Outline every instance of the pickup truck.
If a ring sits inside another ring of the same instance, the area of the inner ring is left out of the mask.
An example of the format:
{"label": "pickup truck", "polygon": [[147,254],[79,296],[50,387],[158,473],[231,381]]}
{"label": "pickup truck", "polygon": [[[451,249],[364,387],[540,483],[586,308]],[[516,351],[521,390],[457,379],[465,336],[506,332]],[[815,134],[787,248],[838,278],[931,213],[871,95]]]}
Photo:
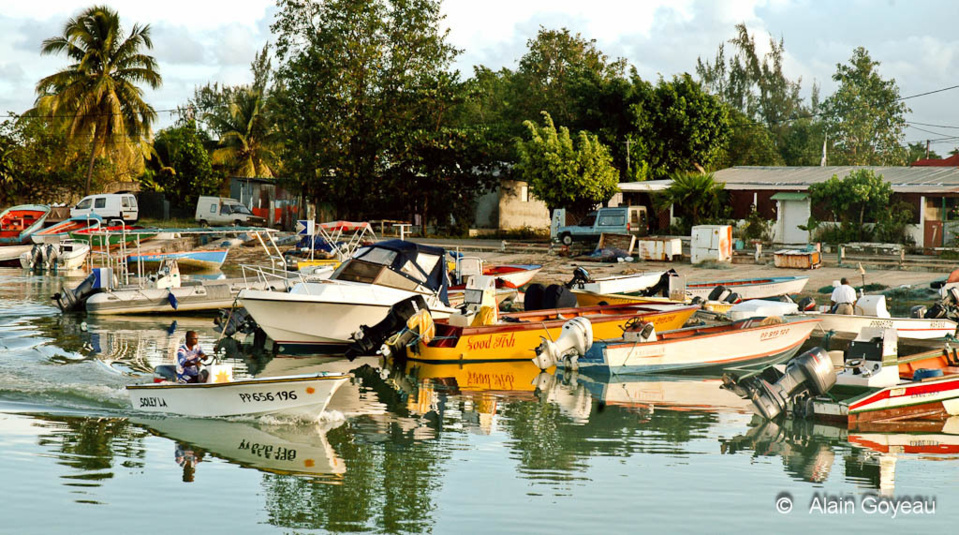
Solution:
{"label": "pickup truck", "polygon": [[602,233],[646,235],[648,228],[648,219],[645,205],[644,206],[602,208],[588,214],[585,218],[575,225],[561,226],[557,230],[555,239],[566,245],[570,245],[577,241],[597,240]]}

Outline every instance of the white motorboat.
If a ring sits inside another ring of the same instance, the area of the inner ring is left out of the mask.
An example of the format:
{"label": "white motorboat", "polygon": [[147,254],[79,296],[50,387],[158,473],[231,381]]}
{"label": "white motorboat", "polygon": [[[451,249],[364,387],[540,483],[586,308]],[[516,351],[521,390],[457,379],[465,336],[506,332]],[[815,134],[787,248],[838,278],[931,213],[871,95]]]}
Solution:
{"label": "white motorboat", "polygon": [[280,414],[311,418],[318,416],[325,408],[335,391],[350,379],[351,374],[329,373],[243,379],[233,379],[232,366],[226,364],[215,364],[207,367],[210,373],[210,383],[179,383],[175,381],[175,373],[170,365],[158,366],[155,382],[126,386],[133,408],[138,411],[200,417],[220,417],[241,415]]}
{"label": "white motorboat", "polygon": [[[676,373],[717,371],[732,367],[740,368],[766,366],[786,360],[796,354],[818,323],[818,319],[794,317],[755,318],[717,325],[692,327],[657,333],[653,325],[645,322],[626,323],[622,338],[596,341],[590,345],[591,329],[588,320],[577,318],[564,325],[563,333],[555,343],[544,339],[536,353],[535,363],[542,369],[557,365],[580,371],[605,375],[656,373]],[[571,346],[567,340],[571,341],[586,334],[585,343],[579,341]]]}
{"label": "white motorboat", "polygon": [[743,300],[756,299],[798,294],[802,291],[809,279],[807,276],[786,276],[780,277],[700,282],[686,282],[686,293],[691,297],[700,297],[706,300],[714,290],[720,286],[736,294]]}
{"label": "white motorboat", "polygon": [[89,244],[74,239],[66,239],[61,241],[42,244],[35,244],[30,251],[24,252],[20,257],[20,264],[23,269],[29,269],[49,271],[64,271],[75,270],[83,268],[91,250]]}
{"label": "white motorboat", "polygon": [[274,289],[283,290],[294,284],[295,279],[279,278],[246,278],[201,279],[182,283],[176,260],[165,260],[154,277],[142,284],[117,287],[108,287],[86,298],[85,309],[88,314],[101,315],[200,312],[205,311],[214,311],[232,306],[241,290],[251,288],[266,290]]}
{"label": "white motorboat", "polygon": [[244,290],[239,293],[238,300],[258,325],[279,347],[281,352],[302,351],[344,352],[362,325],[373,325],[384,319],[392,306],[401,300],[417,295],[423,296],[433,316],[443,318],[456,311],[448,305],[448,278],[444,260],[446,252],[442,249],[399,240],[390,240],[362,248],[336,270],[327,281],[296,283],[289,292]]}
{"label": "white motorboat", "polygon": [[892,317],[886,308],[885,295],[866,295],[858,299],[854,307],[855,315],[844,315],[815,312],[805,312],[808,316],[821,318],[820,328],[824,331],[854,337],[867,327],[895,329],[899,338],[916,339],[932,339],[955,335],[959,324],[955,321],[946,318],[902,317]]}

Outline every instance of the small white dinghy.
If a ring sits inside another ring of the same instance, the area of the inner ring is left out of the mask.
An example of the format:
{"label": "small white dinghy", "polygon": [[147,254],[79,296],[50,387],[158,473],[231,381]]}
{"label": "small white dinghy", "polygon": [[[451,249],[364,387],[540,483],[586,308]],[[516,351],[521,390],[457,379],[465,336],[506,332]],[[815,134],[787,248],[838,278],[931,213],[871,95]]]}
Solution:
{"label": "small white dinghy", "polygon": [[176,383],[174,367],[170,365],[157,366],[154,383],[127,385],[127,389],[134,409],[145,412],[174,414],[196,417],[218,417],[244,415],[280,414],[308,417],[315,417],[323,411],[336,390],[351,378],[351,374],[335,373],[324,373],[289,376],[242,379],[234,379],[231,364],[213,364],[205,367],[209,372],[209,383]]}

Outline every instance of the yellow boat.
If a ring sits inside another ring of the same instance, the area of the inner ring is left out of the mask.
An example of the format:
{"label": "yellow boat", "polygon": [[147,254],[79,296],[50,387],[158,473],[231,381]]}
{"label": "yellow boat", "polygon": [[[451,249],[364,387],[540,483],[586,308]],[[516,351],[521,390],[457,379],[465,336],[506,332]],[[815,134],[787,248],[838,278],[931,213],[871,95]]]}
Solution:
{"label": "yellow boat", "polygon": [[634,318],[653,323],[658,332],[680,329],[699,307],[690,305],[664,304],[637,305],[631,304],[555,309],[502,314],[496,323],[484,325],[458,326],[451,325],[447,320],[436,320],[435,335],[428,342],[418,341],[407,351],[407,359],[420,362],[453,363],[530,360],[543,336],[554,340],[560,335],[563,324],[574,317],[586,316],[591,322],[595,339],[621,338],[626,322]]}
{"label": "yellow boat", "polygon": [[[578,306],[616,305],[635,304],[689,304],[689,301],[679,301],[663,297],[638,296],[625,294],[605,294],[597,293],[581,290],[574,289],[570,291],[576,296]],[[724,302],[714,301],[707,301],[701,304],[702,309],[721,314],[725,314],[731,308],[733,304]]]}

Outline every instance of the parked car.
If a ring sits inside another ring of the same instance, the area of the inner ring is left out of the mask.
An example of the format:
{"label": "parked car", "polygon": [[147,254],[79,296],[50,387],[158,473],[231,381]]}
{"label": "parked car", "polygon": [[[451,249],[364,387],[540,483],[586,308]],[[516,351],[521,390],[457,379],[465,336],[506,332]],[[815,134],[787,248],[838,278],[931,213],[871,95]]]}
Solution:
{"label": "parked car", "polygon": [[70,217],[72,218],[96,215],[105,221],[120,219],[128,223],[136,222],[138,218],[138,205],[134,195],[127,193],[119,194],[99,194],[86,196],[70,210]]}
{"label": "parked car", "polygon": [[646,206],[630,206],[626,207],[601,208],[589,213],[585,218],[575,225],[560,226],[557,230],[555,239],[566,245],[570,245],[575,241],[596,240],[603,233],[646,235],[648,228],[648,220]]}
{"label": "parked car", "polygon": [[265,219],[252,213],[245,205],[234,199],[221,197],[201,196],[198,200],[194,219],[202,226],[212,225],[217,226],[227,225],[248,226],[261,226],[265,224]]}

